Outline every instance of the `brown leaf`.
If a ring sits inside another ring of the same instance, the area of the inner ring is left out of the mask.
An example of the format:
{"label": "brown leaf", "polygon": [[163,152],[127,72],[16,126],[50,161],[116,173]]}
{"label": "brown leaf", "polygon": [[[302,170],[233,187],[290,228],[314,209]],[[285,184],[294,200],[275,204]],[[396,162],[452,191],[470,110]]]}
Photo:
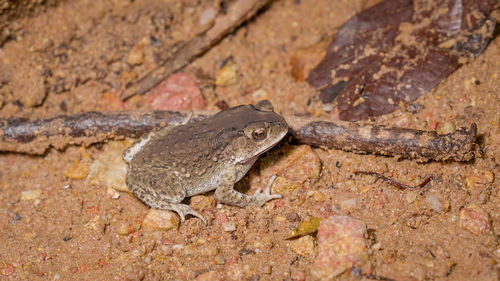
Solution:
{"label": "brown leaf", "polygon": [[499,1],[449,0],[430,1],[386,0],[368,9],[353,17],[342,26],[331,43],[324,59],[309,75],[307,79],[309,84],[320,90],[320,99],[326,104],[337,98],[340,119],[353,121],[389,113],[397,109],[400,102],[409,103],[429,91],[450,74],[460,65],[459,57],[475,57],[482,52],[491,38],[496,22],[486,15],[496,6],[500,6]]}

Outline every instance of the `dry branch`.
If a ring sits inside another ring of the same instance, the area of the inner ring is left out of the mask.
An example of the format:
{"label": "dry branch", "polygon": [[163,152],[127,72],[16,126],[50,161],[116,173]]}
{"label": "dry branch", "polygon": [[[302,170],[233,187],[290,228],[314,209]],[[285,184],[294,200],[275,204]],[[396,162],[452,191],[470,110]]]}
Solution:
{"label": "dry branch", "polygon": [[[413,159],[421,162],[429,160],[443,161],[444,160],[467,161],[473,158],[476,147],[476,125],[472,124],[469,129],[461,128],[449,134],[440,135],[435,132],[400,128],[394,128],[372,125],[360,125],[352,122],[320,120],[306,117],[284,116],[290,127],[290,132],[294,139],[301,143],[317,146],[361,153],[369,153]],[[129,113],[125,112],[109,113],[90,112],[73,115],[61,116],[45,119],[34,119],[18,118],[0,119],[0,151],[8,151],[35,154],[43,154],[50,146],[61,149],[70,144],[76,144],[87,145],[111,139],[121,139],[125,137],[139,137],[152,130],[166,126],[170,126],[207,117],[208,115],[200,113],[165,111],[153,111],[155,112]]]}

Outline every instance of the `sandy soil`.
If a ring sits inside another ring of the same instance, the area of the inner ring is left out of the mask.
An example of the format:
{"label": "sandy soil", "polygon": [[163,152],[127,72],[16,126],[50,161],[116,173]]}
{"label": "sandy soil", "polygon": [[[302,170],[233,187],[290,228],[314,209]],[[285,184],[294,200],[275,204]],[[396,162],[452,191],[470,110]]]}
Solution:
{"label": "sandy soil", "polygon": [[[310,280],[309,268],[317,256],[313,246],[297,250],[297,242],[285,239],[299,222],[316,216],[321,217],[334,211],[357,218],[367,224],[369,257],[362,268],[370,273],[398,280],[499,280],[500,245],[498,241],[500,230],[500,168],[500,37],[496,36],[480,56],[457,70],[430,93],[416,101],[416,111],[402,110],[369,121],[373,123],[444,132],[476,122],[484,155],[469,163],[433,163],[420,164],[407,160],[282,144],[259,161],[244,183],[250,183],[249,194],[261,185],[262,168],[293,150],[299,150],[301,165],[311,165],[311,159],[319,159],[319,175],[304,175],[293,187],[280,189],[285,198],[271,202],[260,208],[242,209],[226,205],[216,206],[212,194],[196,198],[197,202],[207,202],[202,211],[209,221],[208,227],[196,219],[189,219],[178,228],[165,231],[140,227],[149,208],[124,191],[117,200],[107,186],[87,184],[85,170],[81,177],[70,173],[72,168],[90,164],[104,152],[126,143],[107,143],[84,148],[71,146],[63,151],[51,150],[41,157],[10,153],[0,154],[0,275],[2,280],[191,280],[217,280],[216,276],[229,280]],[[161,50],[198,32],[197,22],[202,11],[215,3],[200,1],[102,1],[78,0],[62,2],[42,10],[31,17],[15,19],[16,36],[0,47],[0,116],[48,116],[95,110],[140,109],[148,106],[143,96],[135,97],[123,105],[117,98],[124,85],[147,72],[161,57]],[[304,83],[297,83],[291,76],[290,57],[296,49],[314,44],[333,34],[342,23],[375,1],[272,1],[263,12],[229,36],[183,71],[198,81],[208,109],[217,109],[216,103],[224,99],[230,106],[270,99],[278,112],[325,114],[325,107],[317,100],[317,92]],[[415,191],[402,190],[367,176],[353,174],[355,170],[377,171],[413,186],[432,174],[433,179],[424,189]],[[472,231],[461,223],[463,208],[478,206],[489,215],[485,231]],[[231,56],[237,68],[237,84],[225,87],[215,86],[214,82],[219,64]],[[127,63],[127,57],[135,45],[144,49],[144,60],[134,66]],[[235,231],[226,231],[219,221],[224,216],[237,227]],[[363,279],[347,272],[339,280],[356,280]]]}

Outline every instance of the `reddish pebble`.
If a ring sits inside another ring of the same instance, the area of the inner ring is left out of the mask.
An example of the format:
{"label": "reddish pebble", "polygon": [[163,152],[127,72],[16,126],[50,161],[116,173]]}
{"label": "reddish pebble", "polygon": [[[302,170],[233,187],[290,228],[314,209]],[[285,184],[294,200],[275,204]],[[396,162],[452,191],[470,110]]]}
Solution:
{"label": "reddish pebble", "polygon": [[466,229],[475,234],[479,235],[484,233],[490,230],[491,226],[489,218],[488,213],[478,206],[473,204],[472,204],[465,207],[460,210],[460,226]]}
{"label": "reddish pebble", "polygon": [[14,266],[13,266],[9,264],[3,263],[0,269],[0,273],[5,276],[9,276],[14,273],[15,269]]}
{"label": "reddish pebble", "polygon": [[337,276],[354,266],[360,266],[367,258],[367,250],[365,238],[366,232],[366,225],[361,221],[348,216],[336,216],[338,215],[322,220],[318,230],[317,240],[318,249],[318,253],[314,263],[311,269],[311,275],[317,279],[324,280],[332,280]]}
{"label": "reddish pebble", "polygon": [[220,212],[219,212],[215,215],[215,219],[217,223],[217,224],[221,225],[230,221],[228,219],[227,217],[224,213]]}
{"label": "reddish pebble", "polygon": [[205,109],[206,105],[200,90],[196,82],[189,76],[183,73],[178,73],[170,76],[155,87],[151,91],[147,93],[145,98],[149,109],[158,110],[201,110]]}

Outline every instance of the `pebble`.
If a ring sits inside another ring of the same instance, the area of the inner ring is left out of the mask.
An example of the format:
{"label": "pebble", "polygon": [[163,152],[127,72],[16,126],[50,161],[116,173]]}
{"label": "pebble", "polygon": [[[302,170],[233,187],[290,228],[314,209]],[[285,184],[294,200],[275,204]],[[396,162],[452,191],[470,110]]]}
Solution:
{"label": "pebble", "polygon": [[142,46],[137,44],[138,45],[134,45],[128,55],[126,61],[129,65],[139,65],[143,63],[144,61],[145,54]]}
{"label": "pebble", "polygon": [[164,231],[172,229],[177,229],[179,225],[179,218],[174,212],[156,209],[150,209],[146,217],[142,222],[142,226],[147,229],[158,230],[162,230]]}
{"label": "pebble", "polygon": [[320,280],[331,280],[354,266],[358,266],[367,260],[367,250],[365,238],[366,232],[366,225],[361,221],[348,216],[339,216],[335,215],[323,220],[322,220],[318,230],[317,240],[318,248],[318,253],[310,272],[313,277]]}
{"label": "pebble", "polygon": [[21,200],[24,201],[30,200],[34,200],[39,198],[42,192],[40,189],[34,189],[30,190],[24,191],[21,193]]}
{"label": "pebble", "polygon": [[[112,141],[103,147],[103,150],[89,166],[89,173],[85,183],[86,187],[93,186],[105,186],[119,191],[130,192],[127,187],[125,182],[127,170],[127,166],[121,156],[124,150],[126,149],[132,144],[131,141],[126,141],[118,142]],[[115,199],[116,194],[108,189],[107,193]]]}
{"label": "pebble", "polygon": [[339,205],[340,205],[341,210],[348,211],[350,211],[356,208],[357,206],[357,199],[355,198],[349,198],[351,199],[347,199],[340,201]]}
{"label": "pebble", "polygon": [[223,230],[227,232],[232,232],[236,230],[236,225],[232,222],[227,222],[222,224]]}
{"label": "pebble", "polygon": [[106,191],[107,195],[108,195],[113,199],[118,199],[120,197],[120,193],[115,189],[111,187],[108,187]]}
{"label": "pebble", "polygon": [[190,207],[197,210],[203,210],[207,208],[214,208],[216,203],[215,199],[213,197],[209,197],[204,195],[196,195],[192,197],[191,196],[189,203]]}
{"label": "pebble", "polygon": [[327,48],[332,38],[328,38],[310,46],[305,47],[296,49],[292,54],[290,61],[291,68],[291,73],[294,79],[298,82],[303,82],[309,74],[312,69],[324,58]]}
{"label": "pebble", "polygon": [[217,254],[214,258],[214,263],[217,265],[221,265],[225,264],[225,260],[223,256],[221,255],[223,254]]}
{"label": "pebble", "polygon": [[450,206],[449,202],[442,197],[441,194],[435,193],[430,193],[426,195],[424,199],[425,203],[429,209],[439,212],[445,212],[449,210]]}
{"label": "pebble", "polygon": [[438,130],[439,134],[448,134],[454,132],[456,128],[454,124],[452,122],[446,121],[448,122],[444,122],[441,126],[439,126]]}
{"label": "pebble", "polygon": [[87,176],[89,171],[89,167],[88,163],[81,163],[79,158],[77,158],[69,168],[64,171],[64,176],[70,179],[74,179],[76,180],[83,179]]}
{"label": "pebble", "polygon": [[202,110],[206,108],[206,104],[199,87],[195,80],[183,73],[177,73],[170,76],[161,82],[146,94],[145,98],[148,109],[157,110]]}
{"label": "pebble", "polygon": [[252,99],[256,101],[265,100],[263,99],[268,99],[269,95],[268,92],[263,89],[259,89],[255,91],[250,95],[252,95]]}
{"label": "pebble", "polygon": [[0,274],[4,276],[9,276],[13,274],[15,270],[15,267],[11,265],[6,263],[2,263],[2,266],[0,268]]}
{"label": "pebble", "polygon": [[417,192],[414,192],[408,191],[405,196],[406,197],[406,201],[411,204],[412,203],[416,200],[417,196]]}
{"label": "pebble", "polygon": [[460,210],[460,226],[477,235],[483,234],[491,229],[491,225],[488,213],[478,206],[474,204],[472,204],[465,207]]}
{"label": "pebble", "polygon": [[205,9],[204,9],[200,15],[199,20],[199,25],[203,26],[207,25],[212,22],[213,22],[217,13],[217,12],[214,8],[210,7],[209,7]]}
{"label": "pebble", "polygon": [[233,85],[237,83],[237,67],[235,63],[231,60],[231,61],[227,62],[224,66],[217,71],[215,84],[218,86],[228,86]]}
{"label": "pebble", "polygon": [[291,240],[289,246],[292,251],[302,256],[307,256],[313,254],[315,249],[315,243],[314,238],[310,235],[306,235],[297,239]]}
{"label": "pebble", "polygon": [[487,170],[482,171],[476,170],[475,169],[473,174],[466,177],[466,183],[469,189],[473,191],[474,190],[480,190],[484,188],[489,184],[491,184],[494,180],[495,176],[491,171]]}
{"label": "pebble", "polygon": [[322,192],[315,190],[312,196],[312,197],[315,201],[320,202],[324,201],[326,198],[326,197]]}
{"label": "pebble", "polygon": [[214,271],[208,271],[210,272],[206,272],[199,275],[193,280],[195,281],[223,281],[224,279],[218,272]]}

